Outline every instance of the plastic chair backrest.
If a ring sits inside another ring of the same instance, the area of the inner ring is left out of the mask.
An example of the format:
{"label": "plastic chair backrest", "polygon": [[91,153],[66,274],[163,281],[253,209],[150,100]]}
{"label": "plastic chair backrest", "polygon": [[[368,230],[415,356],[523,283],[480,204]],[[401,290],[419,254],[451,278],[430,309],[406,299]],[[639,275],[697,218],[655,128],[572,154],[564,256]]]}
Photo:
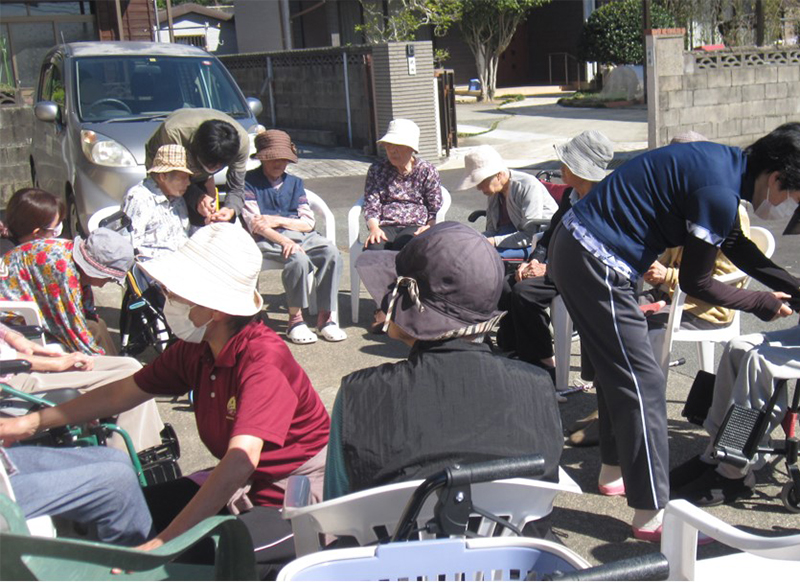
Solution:
{"label": "plastic chair backrest", "polygon": [[[362,195],[348,212],[348,244],[350,252],[351,309],[352,322],[357,324],[359,315],[360,287],[360,278],[355,265],[356,261],[363,250],[363,243],[360,239],[361,225],[361,216],[363,209],[364,200]],[[442,205],[436,216],[436,223],[446,221],[446,215],[452,203],[452,198],[447,188],[441,185]]]}
{"label": "plastic chair backrest", "polygon": [[[678,284],[673,294],[671,308],[666,330],[660,348],[655,346],[655,353],[660,354],[659,361],[666,378],[669,370],[669,361],[673,343],[677,341],[698,343],[698,354],[700,361],[700,368],[712,374],[714,363],[714,344],[728,341],[740,335],[740,322],[741,314],[740,310],[734,310],[733,318],[731,322],[725,326],[713,329],[703,330],[695,330],[681,329],[681,322],[685,303],[687,296]],[[774,236],[767,230],[761,227],[751,226],[749,237],[767,258],[771,258],[776,246]],[[745,288],[749,285],[750,279],[744,272],[738,270],[715,279],[720,282]]]}
{"label": "plastic chair backrest", "polygon": [[301,557],[287,565],[279,574],[277,580],[501,580],[528,579],[529,573],[537,575],[533,579],[559,571],[567,573],[589,567],[588,562],[564,546],[545,540],[530,538],[482,538],[478,539],[443,539],[385,544],[376,546],[331,550]]}
{"label": "plastic chair backrest", "polygon": [[[63,579],[84,580],[156,580],[175,579],[198,580],[208,579],[225,580],[256,580],[255,562],[252,541],[245,525],[233,516],[215,517],[207,519],[159,548],[148,552],[100,543],[58,538],[37,538],[33,544],[29,535],[15,531],[11,533],[0,532],[0,547],[2,551],[2,578],[12,580],[59,580]],[[214,542],[213,566],[180,564],[177,560],[190,547],[206,537]],[[0,516],[21,514],[18,507],[5,496],[0,495]],[[112,575],[111,568],[119,568],[119,572]]]}
{"label": "plastic chair backrest", "polygon": [[[800,563],[793,566],[790,562],[800,562],[800,534],[777,537],[766,537],[747,533],[730,525],[683,500],[676,500],[668,503],[664,514],[661,552],[667,557],[670,568],[669,580],[774,579],[800,569]],[[697,531],[713,537],[719,543],[746,552],[697,561]]]}
{"label": "plastic chair backrest", "polygon": [[[299,500],[293,491],[303,487],[303,478],[290,477],[284,503],[283,518],[291,520],[297,557],[321,550],[320,536],[353,536],[361,546],[372,543],[392,533],[402,512],[412,493],[423,482],[420,480],[393,484],[362,491],[313,505],[308,505],[307,497]],[[472,499],[475,506],[505,518],[520,529],[527,523],[545,516],[551,512],[554,499],[559,492],[566,491],[581,494],[580,487],[561,469],[558,484],[528,479],[510,479],[472,485]],[[436,499],[431,496],[421,511],[418,523],[423,524],[432,518]],[[483,518],[476,531],[480,536],[491,536],[496,529],[496,523]],[[509,530],[503,529],[501,536],[513,535]],[[423,538],[432,536],[421,533]]]}
{"label": "plastic chair backrest", "polygon": [[52,520],[49,516],[40,516],[26,520],[21,510],[15,503],[16,499],[7,473],[4,464],[0,461],[0,496],[4,496],[10,502],[14,509],[7,505],[4,511],[0,509],[0,532],[27,534],[43,537],[55,537],[56,533]]}

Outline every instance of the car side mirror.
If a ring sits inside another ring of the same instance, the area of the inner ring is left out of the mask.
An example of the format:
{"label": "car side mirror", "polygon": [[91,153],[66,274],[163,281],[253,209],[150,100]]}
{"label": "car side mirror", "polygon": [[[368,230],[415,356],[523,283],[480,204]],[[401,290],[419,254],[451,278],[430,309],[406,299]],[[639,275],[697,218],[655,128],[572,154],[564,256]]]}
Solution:
{"label": "car side mirror", "polygon": [[263,110],[263,106],[260,100],[256,98],[250,97],[246,99],[249,108],[255,117],[261,114]]}
{"label": "car side mirror", "polygon": [[59,116],[59,107],[55,102],[49,101],[39,101],[34,108],[34,113],[37,119],[44,122],[55,122]]}

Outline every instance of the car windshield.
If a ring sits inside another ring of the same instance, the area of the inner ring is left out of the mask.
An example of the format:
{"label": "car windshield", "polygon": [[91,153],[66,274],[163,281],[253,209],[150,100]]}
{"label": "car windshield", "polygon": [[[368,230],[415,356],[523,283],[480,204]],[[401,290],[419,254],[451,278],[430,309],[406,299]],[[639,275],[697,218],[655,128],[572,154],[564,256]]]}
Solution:
{"label": "car windshield", "polygon": [[248,116],[249,111],[224,68],[216,59],[197,57],[111,56],[78,58],[75,65],[77,110],[81,121],[99,122],[114,120],[147,119],[165,116],[176,109],[197,107],[212,108],[225,112],[235,118]]}

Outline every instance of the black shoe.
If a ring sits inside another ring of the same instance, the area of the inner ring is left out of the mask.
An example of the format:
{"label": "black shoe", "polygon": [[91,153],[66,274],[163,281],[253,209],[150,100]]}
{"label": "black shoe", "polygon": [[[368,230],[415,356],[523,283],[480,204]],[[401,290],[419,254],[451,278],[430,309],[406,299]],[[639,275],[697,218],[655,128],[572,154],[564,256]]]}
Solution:
{"label": "black shoe", "polygon": [[684,487],[674,492],[673,497],[687,500],[697,506],[714,506],[722,504],[730,504],[742,499],[749,498],[753,492],[751,488],[745,485],[745,478],[737,479],[729,479],[719,474],[713,467],[709,467],[702,475]]}
{"label": "black shoe", "polygon": [[690,459],[670,471],[669,476],[670,491],[676,491],[680,489],[695,480],[710,467],[717,467],[715,465],[702,461],[699,454]]}

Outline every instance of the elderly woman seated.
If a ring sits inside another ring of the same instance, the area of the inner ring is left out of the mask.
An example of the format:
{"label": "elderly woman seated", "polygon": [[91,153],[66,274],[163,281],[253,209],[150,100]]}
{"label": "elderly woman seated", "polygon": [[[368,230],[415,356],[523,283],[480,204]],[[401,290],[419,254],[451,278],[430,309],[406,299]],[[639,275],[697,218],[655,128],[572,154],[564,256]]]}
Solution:
{"label": "elderly woman seated", "polygon": [[49,192],[36,188],[23,188],[15,192],[7,203],[5,215],[5,224],[0,223],[0,250],[3,254],[17,245],[36,239],[61,236],[62,222],[65,215],[65,208],[63,202]]}
{"label": "elderly woman seated", "polygon": [[498,152],[490,146],[484,145],[476,148],[465,156],[465,174],[456,190],[467,190],[475,187],[487,197],[486,230],[484,234],[500,254],[502,258],[514,259],[519,258],[528,258],[536,234],[539,230],[543,219],[550,219],[558,209],[558,205],[541,182],[536,178],[526,173],[508,169]]}
{"label": "elderly woman seated", "polygon": [[168,252],[174,252],[187,241],[190,227],[187,205],[183,197],[189,185],[192,172],[188,169],[186,151],[183,146],[175,144],[166,144],[158,149],[146,179],[129,189],[123,200],[122,209],[131,220],[133,245],[139,260],[156,258]]}
{"label": "elderly woman seated", "polygon": [[[384,146],[387,156],[386,160],[370,165],[366,179],[363,210],[369,233],[364,245],[366,250],[386,250],[399,251],[412,239],[435,223],[437,213],[442,206],[441,183],[439,173],[431,163],[418,158],[420,130],[414,122],[408,119],[395,119],[390,122],[387,132],[377,143]],[[375,320],[371,328],[377,332],[383,326],[384,314],[378,309],[375,313]],[[359,273],[363,278],[363,272],[359,267]]]}
{"label": "elderly woman seated", "polygon": [[132,246],[127,238],[109,229],[99,228],[85,239],[78,237],[73,241],[49,238],[30,241],[13,249],[3,257],[0,278],[0,299],[16,301],[35,301],[41,312],[44,329],[67,349],[88,354],[115,354],[116,350],[112,342],[105,324],[95,311],[91,285],[101,287],[111,281],[122,283],[134,260]]}
{"label": "elderly woman seated", "polygon": [[255,157],[261,161],[261,167],[250,171],[245,176],[245,204],[242,215],[264,258],[284,263],[282,279],[286,295],[289,314],[286,337],[295,344],[309,344],[317,341],[317,336],[304,322],[302,309],[308,307],[308,274],[314,271],[319,311],[316,324],[317,330],[327,341],[336,342],[344,340],[348,337],[333,318],[333,310],[337,303],[341,266],[341,255],[332,243],[314,230],[315,218],[306,196],[302,179],[286,173],[287,165],[298,161],[295,147],[287,133],[279,130],[268,130],[257,135],[255,139],[256,152]]}

